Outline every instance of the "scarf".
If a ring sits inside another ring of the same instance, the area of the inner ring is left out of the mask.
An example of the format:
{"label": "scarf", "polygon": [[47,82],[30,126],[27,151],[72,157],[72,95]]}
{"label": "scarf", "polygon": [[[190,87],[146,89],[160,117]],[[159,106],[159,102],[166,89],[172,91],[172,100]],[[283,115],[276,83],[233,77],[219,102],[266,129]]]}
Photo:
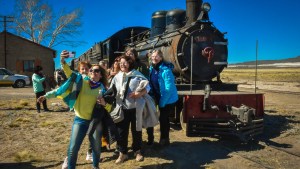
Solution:
{"label": "scarf", "polygon": [[159,69],[160,64],[161,65],[163,61],[160,61],[160,62],[156,64],[152,64],[153,68],[158,71]]}
{"label": "scarf", "polygon": [[95,89],[99,87],[100,87],[101,83],[102,82],[97,81],[99,82],[92,81],[90,78],[89,82],[91,89]]}

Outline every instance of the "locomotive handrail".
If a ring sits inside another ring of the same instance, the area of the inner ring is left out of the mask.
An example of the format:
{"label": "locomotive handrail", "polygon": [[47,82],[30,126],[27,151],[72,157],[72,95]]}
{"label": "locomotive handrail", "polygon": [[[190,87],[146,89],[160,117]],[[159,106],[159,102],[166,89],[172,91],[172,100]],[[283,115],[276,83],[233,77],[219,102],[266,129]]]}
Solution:
{"label": "locomotive handrail", "polygon": [[[145,34],[143,36],[147,34],[147,33],[151,31],[151,29],[149,29],[147,30],[142,32],[130,37],[129,39],[124,39],[127,40],[131,40],[133,38],[138,37],[142,34]],[[135,42],[140,42],[138,43],[149,40],[147,39],[143,39],[145,40],[137,41]],[[132,41],[130,44],[134,44]]]}
{"label": "locomotive handrail", "polygon": [[172,41],[171,39],[170,41],[166,41],[162,43],[158,44],[154,46],[149,46],[144,48],[136,49],[137,53],[138,52],[151,49],[158,47],[164,46],[168,46],[171,45]]}
{"label": "locomotive handrail", "polygon": [[[187,29],[186,28],[190,27],[190,25],[187,26],[184,26],[182,27],[169,32],[165,32],[161,34],[154,36],[153,39],[158,38],[156,37],[161,37],[161,40],[170,38],[171,37],[179,35],[185,33],[180,31],[183,29]],[[145,39],[143,40],[134,42],[134,47],[135,45],[136,44],[140,44],[138,43],[144,42],[148,44],[149,44],[149,39]],[[178,32],[178,34],[173,34],[175,35],[165,37],[164,35],[166,34],[170,34],[175,32]],[[148,30],[146,31],[150,31],[152,30]]]}
{"label": "locomotive handrail", "polygon": [[193,39],[194,39],[192,35],[191,40],[191,64],[190,79],[190,93],[192,96],[192,89],[193,75],[192,77],[193,73],[193,42],[194,44]]}

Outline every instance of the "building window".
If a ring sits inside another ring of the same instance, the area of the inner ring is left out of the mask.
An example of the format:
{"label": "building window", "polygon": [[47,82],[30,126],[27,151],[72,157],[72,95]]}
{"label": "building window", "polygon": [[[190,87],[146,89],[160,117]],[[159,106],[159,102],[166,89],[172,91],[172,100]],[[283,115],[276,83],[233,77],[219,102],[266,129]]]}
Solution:
{"label": "building window", "polygon": [[23,66],[23,70],[26,72],[34,72],[34,60],[25,60]]}

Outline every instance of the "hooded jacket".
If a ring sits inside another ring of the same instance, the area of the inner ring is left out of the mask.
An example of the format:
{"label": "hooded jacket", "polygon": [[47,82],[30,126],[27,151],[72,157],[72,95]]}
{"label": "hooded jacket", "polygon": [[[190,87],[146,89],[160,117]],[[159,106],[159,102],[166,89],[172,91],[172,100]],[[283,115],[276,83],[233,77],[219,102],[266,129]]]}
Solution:
{"label": "hooded jacket", "polygon": [[[159,66],[158,73],[158,78],[160,97],[159,103],[159,107],[165,107],[166,104],[170,104],[175,103],[178,99],[177,89],[175,83],[175,78],[172,72],[172,70],[174,67],[172,63],[162,62],[163,63]],[[150,78],[148,79],[151,79],[151,75],[152,71],[155,71],[152,65],[150,67]],[[151,83],[150,82],[151,89],[154,89]]]}

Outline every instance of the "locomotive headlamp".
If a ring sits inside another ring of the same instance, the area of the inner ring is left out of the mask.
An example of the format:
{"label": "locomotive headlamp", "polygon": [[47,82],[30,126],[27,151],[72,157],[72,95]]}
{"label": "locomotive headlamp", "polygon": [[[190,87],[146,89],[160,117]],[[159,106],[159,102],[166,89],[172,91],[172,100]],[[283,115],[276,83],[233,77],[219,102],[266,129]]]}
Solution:
{"label": "locomotive headlamp", "polygon": [[203,2],[201,9],[202,7],[202,11],[209,12],[211,8],[211,5],[209,3],[205,2],[204,4]]}
{"label": "locomotive headlamp", "polygon": [[203,3],[201,7],[201,11],[197,19],[197,21],[209,21],[208,11],[209,12],[211,8],[211,5],[209,3],[205,2],[206,3]]}

